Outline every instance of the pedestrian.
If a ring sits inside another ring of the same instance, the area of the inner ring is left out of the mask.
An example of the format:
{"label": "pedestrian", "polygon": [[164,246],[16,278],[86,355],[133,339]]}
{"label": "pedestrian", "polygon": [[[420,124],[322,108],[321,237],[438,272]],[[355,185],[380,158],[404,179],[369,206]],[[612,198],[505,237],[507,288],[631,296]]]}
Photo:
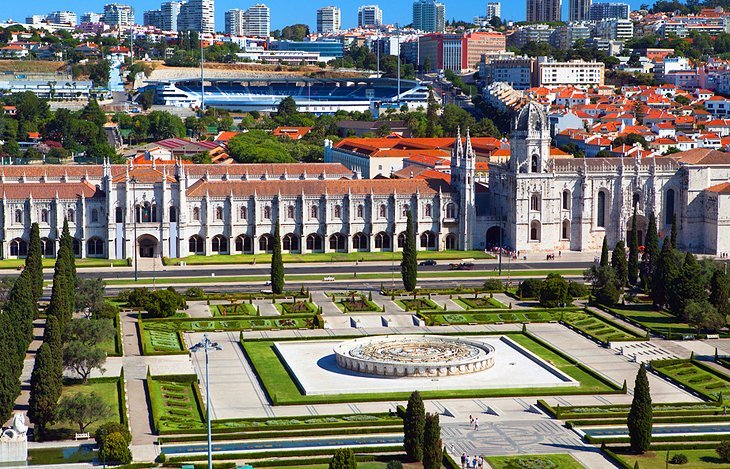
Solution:
{"label": "pedestrian", "polygon": [[466,453],[462,453],[461,458],[461,465],[462,469],[466,469],[467,457]]}
{"label": "pedestrian", "polygon": [[478,418],[479,417],[475,418],[474,423],[474,428],[475,430],[479,430],[479,422]]}
{"label": "pedestrian", "polygon": [[472,427],[474,423],[474,419],[472,415],[469,416],[470,424],[470,428]]}

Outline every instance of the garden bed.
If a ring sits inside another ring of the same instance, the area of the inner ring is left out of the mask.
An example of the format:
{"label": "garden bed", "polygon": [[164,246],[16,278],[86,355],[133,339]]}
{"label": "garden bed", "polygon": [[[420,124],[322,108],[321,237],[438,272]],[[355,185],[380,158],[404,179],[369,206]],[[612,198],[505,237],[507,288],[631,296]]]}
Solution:
{"label": "garden bed", "polygon": [[399,299],[395,300],[396,304],[405,311],[413,312],[418,311],[444,311],[444,308],[438,306],[435,302],[428,298],[407,298],[403,299]]}
{"label": "garden bed", "polygon": [[726,402],[730,401],[730,376],[722,374],[714,369],[710,368],[698,361],[677,359],[678,360],[657,360],[651,362],[652,369],[674,381],[694,390],[694,391],[710,400],[718,400],[721,396]]}
{"label": "garden bed", "polygon": [[550,455],[525,455],[503,456],[488,456],[485,459],[493,469],[582,469],[585,467],[568,454],[552,454]]}
{"label": "garden bed", "polygon": [[506,309],[508,306],[493,298],[489,297],[478,297],[474,298],[460,297],[456,298],[458,299],[453,300],[454,302],[465,309],[469,310],[478,309],[491,309],[495,308]]}
{"label": "garden bed", "polygon": [[[625,467],[634,468],[637,462],[641,469],[664,469],[668,467],[695,469],[714,469],[727,468],[728,464],[721,461],[714,449],[680,449],[665,451],[649,451],[640,455],[636,454],[624,449],[614,449],[612,452],[615,456]],[[687,458],[687,464],[681,465],[667,464],[668,460],[677,454],[684,454]]]}
{"label": "garden bed", "polygon": [[514,323],[547,322],[556,321],[560,318],[561,311],[514,310],[510,310],[503,312],[468,312],[422,313],[419,315],[426,320],[427,325],[454,325],[477,324]]}
{"label": "garden bed", "polygon": [[586,335],[603,344],[619,341],[632,341],[645,340],[646,336],[641,336],[631,333],[631,332],[588,312],[566,312],[561,315],[561,321],[570,327]]}
{"label": "garden bed", "polygon": [[318,311],[318,307],[314,303],[307,301],[296,301],[292,302],[280,302],[275,303],[276,309],[282,314],[316,314]]}
{"label": "garden bed", "polygon": [[237,303],[239,304],[219,305],[215,305],[211,307],[214,316],[255,316],[258,314],[255,306],[251,304],[247,303]]}
{"label": "garden bed", "polygon": [[150,399],[152,416],[155,429],[159,434],[182,431],[187,432],[201,431],[205,429],[205,417],[199,390],[197,386],[197,375],[158,376],[154,377],[148,375],[147,383]]}
{"label": "garden bed", "polygon": [[378,312],[383,310],[378,305],[371,300],[367,299],[364,295],[357,295],[353,296],[350,296],[339,299],[340,300],[335,299],[337,307],[345,313],[362,312]]}

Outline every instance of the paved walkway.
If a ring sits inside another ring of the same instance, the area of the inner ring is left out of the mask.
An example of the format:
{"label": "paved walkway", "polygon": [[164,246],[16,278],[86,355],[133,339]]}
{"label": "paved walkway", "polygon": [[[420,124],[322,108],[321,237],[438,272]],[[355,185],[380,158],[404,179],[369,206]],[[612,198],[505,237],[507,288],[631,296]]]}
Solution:
{"label": "paved walkway", "polygon": [[583,301],[577,301],[576,304],[585,308],[590,312],[594,314],[611,322],[618,323],[623,327],[631,331],[640,336],[645,336],[647,331],[624,320],[604,311],[600,309],[595,307],[589,306]]}

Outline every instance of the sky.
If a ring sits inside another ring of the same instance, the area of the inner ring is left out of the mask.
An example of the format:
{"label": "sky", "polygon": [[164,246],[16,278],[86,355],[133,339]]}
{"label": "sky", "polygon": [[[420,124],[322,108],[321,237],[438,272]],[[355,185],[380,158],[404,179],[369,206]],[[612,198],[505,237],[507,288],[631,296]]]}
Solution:
{"label": "sky", "polygon": [[[271,22],[272,30],[294,23],[304,23],[314,27],[316,23],[316,9],[322,6],[333,5],[339,6],[342,11],[343,28],[356,26],[358,5],[378,3],[383,11],[383,22],[409,24],[412,18],[412,0],[324,0],[312,2],[307,0],[263,0],[271,9]],[[75,11],[79,16],[86,11],[102,12],[104,3],[112,3],[112,0],[67,0],[63,2],[56,0],[36,0],[28,3],[9,0],[0,0],[0,19],[4,20],[10,18],[19,21],[32,14],[46,14],[52,11],[61,9]],[[487,0],[440,0],[445,4],[447,19],[471,20],[475,16],[480,16],[485,14]],[[216,16],[216,29],[220,31],[223,27],[223,15],[226,10],[237,8],[244,9],[262,0],[253,0],[246,2],[239,0],[215,0]],[[502,0],[502,14],[505,19],[520,21],[525,20],[526,0]],[[158,8],[162,0],[115,0],[116,3],[129,4],[134,8],[137,22],[141,24],[143,11]],[[633,9],[648,0],[627,0]],[[563,0],[563,19],[567,18],[568,0]]]}

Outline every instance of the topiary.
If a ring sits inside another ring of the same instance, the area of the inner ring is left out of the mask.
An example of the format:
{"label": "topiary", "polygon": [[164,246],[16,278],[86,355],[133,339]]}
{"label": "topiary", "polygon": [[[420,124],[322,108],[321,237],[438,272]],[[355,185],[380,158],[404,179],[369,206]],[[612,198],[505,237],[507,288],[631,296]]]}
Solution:
{"label": "topiary", "polygon": [[686,455],[679,453],[678,453],[674,455],[669,459],[669,463],[679,465],[686,464],[688,463],[688,459]]}

